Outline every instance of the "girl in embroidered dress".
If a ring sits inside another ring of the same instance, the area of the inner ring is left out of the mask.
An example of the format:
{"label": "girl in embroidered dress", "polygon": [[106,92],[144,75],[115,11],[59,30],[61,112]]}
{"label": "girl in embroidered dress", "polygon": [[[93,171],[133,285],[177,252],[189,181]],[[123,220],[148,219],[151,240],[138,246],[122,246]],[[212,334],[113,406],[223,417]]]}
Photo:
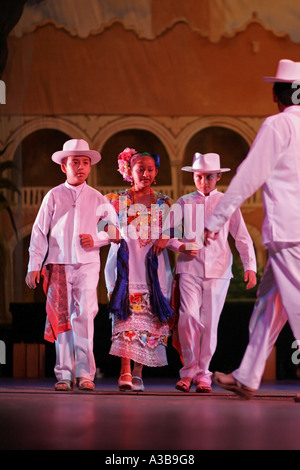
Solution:
{"label": "girl in embroidered dress", "polygon": [[[168,212],[172,202],[167,196],[152,190],[151,186],[158,172],[159,162],[158,154],[140,153],[127,147],[118,157],[118,168],[125,181],[131,182],[131,188],[106,195],[119,216],[119,229],[122,236],[121,246],[112,242],[105,269],[105,276],[113,322],[112,344],[110,354],[121,357],[121,369],[118,384],[120,390],[144,391],[142,376],[143,365],[155,367],[167,365],[166,348],[169,331],[168,320],[173,316],[168,301],[170,296],[172,277],[167,250],[161,251],[153,245],[161,232],[162,223]],[[131,361],[133,361],[133,368],[131,371]]]}

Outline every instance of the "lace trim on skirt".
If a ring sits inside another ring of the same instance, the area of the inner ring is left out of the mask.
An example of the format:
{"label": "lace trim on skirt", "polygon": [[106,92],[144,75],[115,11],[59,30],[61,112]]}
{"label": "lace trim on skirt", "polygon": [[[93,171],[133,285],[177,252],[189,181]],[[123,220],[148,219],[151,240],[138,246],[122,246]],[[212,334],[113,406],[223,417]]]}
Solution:
{"label": "lace trim on skirt", "polygon": [[159,367],[164,366],[168,364],[167,360],[166,349],[165,345],[158,345],[155,349],[145,348],[139,341],[129,342],[118,338],[113,341],[110,351],[110,354],[115,356],[128,358],[134,361],[150,367]]}
{"label": "lace trim on skirt", "polygon": [[130,294],[130,306],[131,314],[127,320],[119,320],[113,317],[113,325],[112,344],[110,354],[122,357],[126,357],[143,364],[154,367],[167,365],[166,347],[169,334],[169,326],[161,322],[153,315],[150,300],[150,296],[148,292],[142,293],[134,293]]}

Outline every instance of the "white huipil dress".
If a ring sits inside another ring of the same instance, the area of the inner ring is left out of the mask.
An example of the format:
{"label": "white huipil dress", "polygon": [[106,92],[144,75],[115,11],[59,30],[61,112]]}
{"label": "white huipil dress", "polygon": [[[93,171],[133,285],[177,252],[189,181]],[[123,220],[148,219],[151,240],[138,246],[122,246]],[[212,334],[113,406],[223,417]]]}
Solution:
{"label": "white huipil dress", "polygon": [[[136,362],[149,366],[155,367],[167,365],[166,347],[169,334],[169,325],[159,320],[153,311],[150,298],[150,288],[147,270],[147,254],[154,241],[151,237],[151,227],[157,227],[159,219],[155,210],[140,212],[141,204],[134,205],[131,190],[124,190],[106,195],[106,196],[117,212],[119,219],[120,231],[127,244],[129,253],[129,300],[130,316],[125,320],[120,320],[113,315],[112,334],[112,342],[110,354],[131,359]],[[171,294],[172,274],[166,248],[158,257],[158,278],[163,295],[169,300]],[[109,252],[105,268],[105,279],[109,298],[113,290],[117,277],[117,253],[119,248],[118,244],[112,243]],[[165,211],[167,212],[172,202],[168,197],[160,193],[153,192],[153,205],[161,210],[159,225],[160,230]]]}

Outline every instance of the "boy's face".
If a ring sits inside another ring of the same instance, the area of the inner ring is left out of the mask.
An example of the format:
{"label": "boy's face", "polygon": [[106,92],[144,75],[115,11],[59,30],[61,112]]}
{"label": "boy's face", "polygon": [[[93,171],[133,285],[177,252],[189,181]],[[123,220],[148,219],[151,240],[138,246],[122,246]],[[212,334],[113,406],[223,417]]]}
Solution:
{"label": "boy's face", "polygon": [[211,193],[210,192],[214,190],[218,181],[219,181],[221,177],[221,173],[208,173],[194,172],[194,181],[196,188],[206,196],[207,196]]}
{"label": "boy's face", "polygon": [[61,166],[62,171],[66,174],[67,178],[67,182],[72,185],[75,186],[82,184],[87,178],[91,170],[91,162],[89,157],[85,156],[69,156]]}

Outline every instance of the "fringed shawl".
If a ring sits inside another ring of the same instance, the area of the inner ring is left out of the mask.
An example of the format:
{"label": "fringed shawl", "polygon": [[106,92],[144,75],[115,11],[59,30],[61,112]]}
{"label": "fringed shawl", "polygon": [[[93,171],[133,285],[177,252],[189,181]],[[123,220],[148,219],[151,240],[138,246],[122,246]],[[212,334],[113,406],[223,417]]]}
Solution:
{"label": "fringed shawl", "polygon": [[129,290],[128,286],[129,270],[129,254],[128,247],[126,241],[122,238],[117,254],[117,278],[115,286],[111,296],[109,304],[109,308],[110,312],[114,314],[118,319],[125,320],[129,317],[130,313],[129,304]]}
{"label": "fringed shawl", "polygon": [[174,315],[170,324],[170,329],[172,332],[172,344],[179,354],[182,364],[184,364],[182,354],[180,342],[179,337],[178,327],[179,315],[180,297],[179,282],[179,275],[175,273],[172,283],[172,290],[170,304],[174,312]]}
{"label": "fringed shawl", "polygon": [[[120,320],[125,320],[130,316],[129,301],[129,287],[128,283],[129,273],[129,259],[128,247],[126,241],[122,239],[117,255],[117,280],[113,291],[111,297],[109,305],[110,312],[116,316]],[[168,301],[164,296],[161,290],[159,283],[157,269],[158,271],[158,260],[157,255],[153,252],[153,245],[148,252],[146,259],[148,273],[150,284],[150,295],[153,313],[161,322],[167,322],[171,320],[174,313]]]}

